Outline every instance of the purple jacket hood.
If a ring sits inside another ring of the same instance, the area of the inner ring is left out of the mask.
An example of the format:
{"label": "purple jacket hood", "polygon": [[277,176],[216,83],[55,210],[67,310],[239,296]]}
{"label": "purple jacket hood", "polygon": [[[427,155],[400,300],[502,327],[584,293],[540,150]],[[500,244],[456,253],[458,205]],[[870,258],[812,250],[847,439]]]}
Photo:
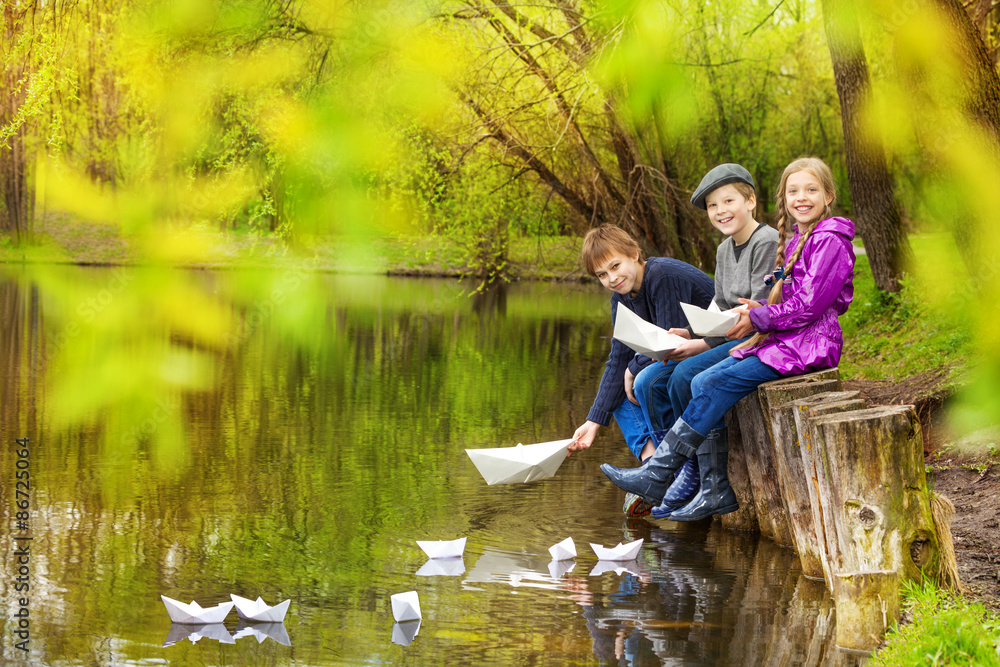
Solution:
{"label": "purple jacket hood", "polygon": [[[855,230],[853,222],[846,218],[832,217],[819,222],[808,237],[800,257],[792,270],[791,281],[784,284],[782,303],[750,309],[750,319],[757,331],[772,334],[763,344],[755,348],[735,350],[731,355],[739,359],[755,353],[765,364],[786,375],[794,375],[838,366],[844,338],[837,318],[848,309],[853,297],[853,273],[855,258],[852,242]],[[786,257],[790,257],[800,240],[798,229],[787,243]]]}

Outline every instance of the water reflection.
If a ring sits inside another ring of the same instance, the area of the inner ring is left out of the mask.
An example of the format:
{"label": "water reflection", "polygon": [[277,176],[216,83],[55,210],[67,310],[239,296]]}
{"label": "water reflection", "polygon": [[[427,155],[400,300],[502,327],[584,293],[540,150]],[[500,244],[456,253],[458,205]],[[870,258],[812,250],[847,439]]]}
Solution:
{"label": "water reflection", "polygon": [[[516,284],[499,295],[472,302],[455,281],[307,275],[293,289],[285,276],[201,272],[184,276],[185,304],[207,302],[229,330],[221,337],[166,325],[162,313],[177,307],[161,273],[151,277],[138,268],[93,323],[54,292],[76,284],[83,305],[116,277],[108,270],[67,268],[40,276],[26,269],[0,279],[0,443],[27,436],[33,444],[32,659],[56,665],[169,661],[179,664],[595,664],[743,665],[842,664],[833,646],[833,609],[822,587],[801,578],[792,552],[708,526],[623,522],[619,492],[598,472],[600,462],[631,465],[619,435],[608,428],[589,452],[573,454],[552,479],[528,485],[486,486],[463,449],[567,438],[587,414],[608,350],[607,298],[597,289],[578,285]],[[255,625],[236,629],[273,642],[227,641],[216,629],[163,648],[160,637],[174,634],[157,596],[174,591],[211,603],[235,591],[257,591],[266,599],[292,599],[285,635],[270,635]],[[553,567],[547,548],[569,535],[579,544],[646,540],[636,560],[622,571],[591,575],[598,560],[589,552]],[[469,572],[462,558],[440,576],[418,576],[429,563],[413,542],[466,534]],[[418,641],[391,628],[390,594],[413,589],[419,591],[424,621]],[[77,374],[86,402],[76,402],[74,420],[62,413],[58,387],[65,376]],[[208,373],[197,387],[179,381],[171,359]],[[12,485],[0,484],[2,513],[11,526]],[[14,470],[12,447],[0,448],[0,475]],[[6,641],[0,648],[0,663],[22,657]],[[2,587],[0,603],[16,609],[13,587]]]}

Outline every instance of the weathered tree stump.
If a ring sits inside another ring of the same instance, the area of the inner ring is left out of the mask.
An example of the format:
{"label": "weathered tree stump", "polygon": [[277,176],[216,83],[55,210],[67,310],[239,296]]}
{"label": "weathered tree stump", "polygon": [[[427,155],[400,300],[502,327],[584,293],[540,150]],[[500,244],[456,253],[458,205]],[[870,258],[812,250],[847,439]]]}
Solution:
{"label": "weathered tree stump", "polygon": [[900,613],[899,602],[899,573],[893,570],[883,571],[853,572],[838,572],[834,577],[834,594],[836,606],[836,644],[842,648],[864,651],[873,651],[879,644],[889,626],[898,621]]}
{"label": "weathered tree stump", "polygon": [[810,423],[812,443],[822,469],[818,479],[829,566],[832,572],[894,571],[902,580],[920,580],[922,570],[933,576],[938,571],[940,552],[930,506],[930,495],[926,484],[920,424],[913,406],[881,406],[873,408],[816,417]]}
{"label": "weathered tree stump", "polygon": [[729,531],[752,532],[759,532],[760,529],[754,505],[753,492],[747,467],[742,434],[740,428],[739,421],[731,411],[726,417],[728,435],[729,451],[727,467],[729,481],[737,497],[740,507],[737,511],[726,514],[719,517],[723,527]]}
{"label": "weathered tree stump", "polygon": [[[787,378],[763,384],[757,390],[740,400],[735,407],[743,439],[742,446],[752,490],[753,505],[761,533],[783,546],[795,546],[786,508],[781,489],[781,479],[776,460],[771,422],[768,416],[771,410],[768,392],[786,384],[801,385],[799,397],[816,392],[804,388],[811,384],[822,383],[818,391],[827,391],[839,388],[839,374],[836,368],[815,373]],[[786,395],[785,403],[793,396]]]}
{"label": "weathered tree stump", "polygon": [[800,557],[803,562],[803,569],[815,574],[815,560],[807,564],[805,553],[815,553],[819,560],[819,566],[828,589],[832,591],[834,586],[827,556],[827,539],[824,527],[823,512],[818,480],[822,470],[822,465],[818,463],[810,424],[810,420],[820,416],[865,408],[866,404],[857,391],[823,393],[791,402],[803,468],[803,479],[808,497],[811,519],[810,529],[812,537],[804,533],[805,539],[809,541],[808,546],[800,548]]}

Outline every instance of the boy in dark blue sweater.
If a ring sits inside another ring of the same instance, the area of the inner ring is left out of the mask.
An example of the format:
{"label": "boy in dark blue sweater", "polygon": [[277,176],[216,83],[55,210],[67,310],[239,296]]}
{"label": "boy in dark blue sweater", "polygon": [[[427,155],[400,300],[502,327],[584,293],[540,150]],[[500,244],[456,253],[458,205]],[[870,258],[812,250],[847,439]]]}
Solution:
{"label": "boy in dark blue sweater", "polygon": [[[613,226],[605,225],[588,231],[581,252],[581,258],[587,270],[612,292],[611,303],[612,325],[616,319],[618,305],[623,304],[641,318],[664,329],[687,327],[687,321],[678,303],[685,302],[704,308],[711,303],[715,290],[713,279],[695,267],[671,258],[651,258],[643,260],[637,243],[625,231]],[[633,391],[635,376],[655,361],[650,358],[634,352],[620,341],[613,339],[609,358],[594,402],[586,422],[577,429],[569,446],[570,452],[590,448],[600,426],[607,426],[614,415],[630,450],[641,460],[652,454],[658,443],[653,437],[649,418],[637,401]],[[624,507],[627,515],[647,514],[651,508],[643,506],[634,508]],[[640,497],[629,497],[626,504],[645,504]]]}

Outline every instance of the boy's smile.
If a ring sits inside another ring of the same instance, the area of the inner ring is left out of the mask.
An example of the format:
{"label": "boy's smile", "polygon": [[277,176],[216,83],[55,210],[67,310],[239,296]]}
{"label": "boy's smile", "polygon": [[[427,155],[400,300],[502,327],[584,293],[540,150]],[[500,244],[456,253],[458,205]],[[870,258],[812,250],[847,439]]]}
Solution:
{"label": "boy's smile", "polygon": [[712,225],[726,236],[732,237],[737,245],[741,245],[747,241],[757,225],[752,215],[756,202],[754,197],[746,198],[731,184],[726,184],[710,192],[705,198],[706,209]]}
{"label": "boy's smile", "polygon": [[639,262],[638,255],[632,258],[617,252],[600,261],[595,271],[595,275],[605,287],[619,294],[625,294],[639,291],[643,275],[643,263]]}
{"label": "boy's smile", "polygon": [[818,179],[810,171],[803,170],[791,174],[786,181],[785,196],[786,209],[802,230],[814,222],[822,215],[833,198],[831,194],[826,193]]}

